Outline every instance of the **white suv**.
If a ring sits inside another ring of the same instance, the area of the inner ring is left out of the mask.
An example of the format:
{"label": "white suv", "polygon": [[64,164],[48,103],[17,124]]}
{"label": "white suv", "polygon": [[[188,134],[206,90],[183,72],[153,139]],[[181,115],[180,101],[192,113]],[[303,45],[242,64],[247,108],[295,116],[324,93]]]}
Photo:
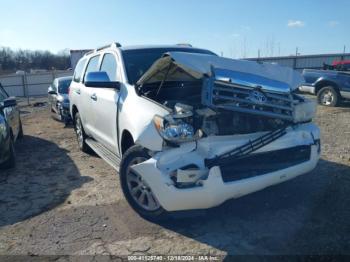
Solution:
{"label": "white suv", "polygon": [[82,57],[77,65],[70,89],[70,106],[80,149],[84,151],[93,150],[119,171],[121,186],[128,202],[142,216],[153,218],[170,211],[208,208],[216,206],[231,198],[236,198],[282,182],[308,172],[316,166],[320,155],[320,135],[318,127],[311,122],[315,112],[315,104],[294,93],[303,80],[301,75],[291,69],[277,65],[230,59],[217,56],[210,51],[182,45],[125,47],[115,43],[95,50]]}

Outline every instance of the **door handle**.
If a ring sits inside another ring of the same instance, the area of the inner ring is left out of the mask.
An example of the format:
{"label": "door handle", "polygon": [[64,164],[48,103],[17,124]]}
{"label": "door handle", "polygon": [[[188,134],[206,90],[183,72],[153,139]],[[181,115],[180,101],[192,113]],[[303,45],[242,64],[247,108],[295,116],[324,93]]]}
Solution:
{"label": "door handle", "polygon": [[80,95],[81,93],[80,89],[75,90],[76,93]]}
{"label": "door handle", "polygon": [[97,100],[97,98],[96,94],[94,94],[90,96],[91,99],[95,101]]}

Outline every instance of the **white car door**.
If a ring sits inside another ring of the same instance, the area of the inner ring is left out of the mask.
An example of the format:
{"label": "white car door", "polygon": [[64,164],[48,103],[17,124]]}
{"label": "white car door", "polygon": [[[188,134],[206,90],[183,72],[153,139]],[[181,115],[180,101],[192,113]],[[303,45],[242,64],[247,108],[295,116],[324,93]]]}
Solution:
{"label": "white car door", "polygon": [[[84,129],[87,134],[94,137],[96,140],[95,135],[96,133],[94,129],[94,117],[95,117],[94,113],[92,109],[94,96],[93,95],[95,92],[96,88],[88,87],[87,87],[83,84],[82,83],[82,87],[79,90],[80,101],[79,106],[80,106],[79,110]],[[85,71],[84,78],[83,82],[84,84],[87,74],[90,72],[95,72],[99,70],[100,55],[96,55],[96,56],[91,57],[88,63]]]}
{"label": "white car door", "polygon": [[[91,104],[91,109],[93,113],[93,126],[94,138],[105,146],[111,151],[116,154],[118,154],[117,121],[117,113],[118,105],[119,91],[113,88],[92,88],[93,90]],[[106,72],[111,82],[112,81],[118,81],[119,79],[117,72],[117,62],[116,55],[112,53],[105,53],[102,58],[100,70]]]}

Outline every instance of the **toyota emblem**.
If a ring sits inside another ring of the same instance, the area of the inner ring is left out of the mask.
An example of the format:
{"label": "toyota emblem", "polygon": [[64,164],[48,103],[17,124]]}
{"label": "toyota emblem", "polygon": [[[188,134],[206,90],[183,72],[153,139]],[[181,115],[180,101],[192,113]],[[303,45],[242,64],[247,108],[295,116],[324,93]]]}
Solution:
{"label": "toyota emblem", "polygon": [[247,99],[257,104],[263,104],[267,102],[267,98],[261,91],[257,90],[254,90],[250,91],[248,96]]}

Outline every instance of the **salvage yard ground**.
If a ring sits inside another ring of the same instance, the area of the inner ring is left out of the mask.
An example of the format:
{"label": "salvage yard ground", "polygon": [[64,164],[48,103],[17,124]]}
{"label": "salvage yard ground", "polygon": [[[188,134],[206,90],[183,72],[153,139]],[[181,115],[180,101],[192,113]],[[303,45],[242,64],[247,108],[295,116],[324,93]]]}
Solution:
{"label": "salvage yard ground", "polygon": [[152,223],[140,218],[128,205],[123,197],[116,172],[98,156],[81,153],[78,148],[72,127],[64,128],[62,124],[50,118],[47,106],[40,107],[26,106],[22,107],[22,119],[24,126],[25,137],[16,146],[18,161],[16,169],[5,171],[1,170],[0,181],[0,254],[58,255],[63,254],[111,254],[115,255],[144,254],[154,255],[159,254],[187,255],[256,254],[350,254],[350,103],[338,108],[319,107],[316,121],[321,128],[323,152],[321,161],[313,172],[290,181],[236,200],[232,200],[219,207],[207,211],[182,213],[164,222]]}

